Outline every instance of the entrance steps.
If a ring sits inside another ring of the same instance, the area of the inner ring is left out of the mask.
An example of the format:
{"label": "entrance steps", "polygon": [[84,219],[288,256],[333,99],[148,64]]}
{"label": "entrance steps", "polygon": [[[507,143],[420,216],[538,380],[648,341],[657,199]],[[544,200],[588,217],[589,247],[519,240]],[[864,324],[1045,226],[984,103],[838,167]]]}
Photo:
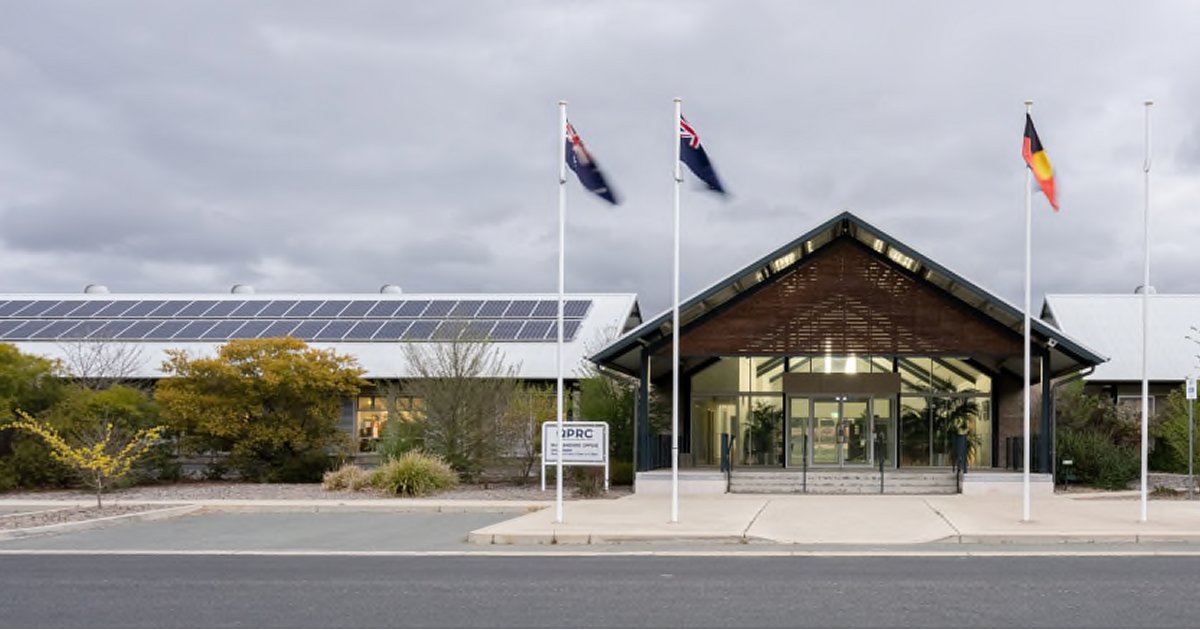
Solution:
{"label": "entrance steps", "polygon": [[[803,471],[789,469],[765,470],[735,469],[730,478],[729,491],[733,493],[762,494],[785,494],[806,492],[813,494],[880,494],[880,472],[876,470],[808,470],[806,483]],[[952,471],[931,470],[917,471],[886,470],[883,476],[883,494],[956,494],[958,490],[955,475]]]}

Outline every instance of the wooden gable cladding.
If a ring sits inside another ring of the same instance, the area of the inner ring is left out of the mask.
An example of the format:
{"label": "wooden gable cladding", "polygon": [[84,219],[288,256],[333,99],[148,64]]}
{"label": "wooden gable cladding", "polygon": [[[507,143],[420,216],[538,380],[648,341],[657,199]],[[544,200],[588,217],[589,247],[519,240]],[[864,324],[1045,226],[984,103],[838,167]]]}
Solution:
{"label": "wooden gable cladding", "polygon": [[[823,247],[811,257],[774,278],[752,294],[681,331],[681,356],[858,354],[899,355],[946,355],[1001,358],[1021,354],[1021,335],[1004,328],[970,306],[917,279],[872,250],[847,237]],[[658,353],[670,355],[669,343]]]}

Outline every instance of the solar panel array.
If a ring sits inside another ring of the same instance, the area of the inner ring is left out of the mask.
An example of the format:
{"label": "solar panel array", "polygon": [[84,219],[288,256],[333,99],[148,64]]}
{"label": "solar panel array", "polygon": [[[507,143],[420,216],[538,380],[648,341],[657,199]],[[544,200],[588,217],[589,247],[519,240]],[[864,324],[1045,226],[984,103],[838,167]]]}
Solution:
{"label": "solar panel array", "polygon": [[[109,340],[164,342],[217,342],[233,339],[266,338],[290,336],[307,341],[395,342],[400,341],[443,341],[457,338],[512,342],[552,341],[557,339],[557,300],[262,300],[214,299],[192,300],[18,300],[0,301],[0,341],[52,341]],[[567,300],[564,304],[564,340],[573,341],[592,306],[592,300]]]}

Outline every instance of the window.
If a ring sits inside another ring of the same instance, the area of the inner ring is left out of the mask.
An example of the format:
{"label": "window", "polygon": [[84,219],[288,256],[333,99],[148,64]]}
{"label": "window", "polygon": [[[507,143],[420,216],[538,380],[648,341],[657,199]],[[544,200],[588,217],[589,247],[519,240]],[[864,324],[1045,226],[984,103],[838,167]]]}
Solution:
{"label": "window", "polygon": [[[374,452],[389,417],[388,397],[373,395],[363,395],[358,398],[356,421],[358,445],[359,452]],[[396,396],[392,408],[400,421],[409,422],[415,421],[422,410],[422,399],[409,396]]]}

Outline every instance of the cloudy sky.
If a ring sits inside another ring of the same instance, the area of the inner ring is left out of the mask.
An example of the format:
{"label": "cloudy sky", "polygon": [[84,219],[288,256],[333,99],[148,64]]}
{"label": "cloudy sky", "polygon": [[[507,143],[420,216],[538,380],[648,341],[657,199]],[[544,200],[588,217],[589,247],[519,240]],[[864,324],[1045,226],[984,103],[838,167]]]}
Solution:
{"label": "cloudy sky", "polygon": [[1039,132],[1058,173],[1062,213],[1035,196],[1035,297],[1047,292],[1130,292],[1141,283],[1143,99],[1154,98],[1153,283],[1160,292],[1200,292],[1200,4],[1177,2],[528,2],[311,1],[79,2],[0,0],[0,291],[76,291],[95,281],[115,291],[225,292],[232,283],[251,283],[260,291],[371,291],[392,282],[411,292],[555,291],[557,266],[557,100],[570,101],[570,117],[625,202],[614,209],[568,182],[568,291],[633,291],[649,313],[668,307],[670,297],[672,101],[678,95],[733,196],[724,202],[685,182],[683,290],[690,294],[843,210],[851,210],[943,264],[1019,304],[1023,277],[1023,99],[1032,98]]}

